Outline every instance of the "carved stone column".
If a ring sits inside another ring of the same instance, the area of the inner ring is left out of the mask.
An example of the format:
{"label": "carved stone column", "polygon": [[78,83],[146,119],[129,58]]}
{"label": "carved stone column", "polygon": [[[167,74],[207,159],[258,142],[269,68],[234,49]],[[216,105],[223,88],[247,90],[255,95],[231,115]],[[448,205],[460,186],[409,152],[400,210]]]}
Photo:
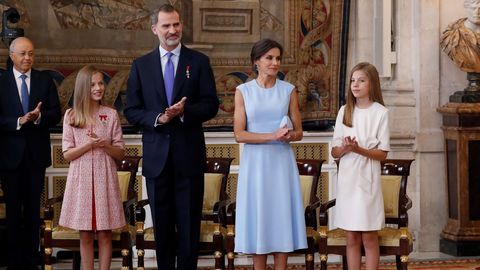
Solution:
{"label": "carved stone column", "polygon": [[480,255],[480,103],[449,103],[437,109],[443,116],[443,124],[442,128],[444,132],[446,156],[446,170],[448,190],[448,220],[441,234],[440,247],[440,251],[449,254],[457,256],[465,256]]}

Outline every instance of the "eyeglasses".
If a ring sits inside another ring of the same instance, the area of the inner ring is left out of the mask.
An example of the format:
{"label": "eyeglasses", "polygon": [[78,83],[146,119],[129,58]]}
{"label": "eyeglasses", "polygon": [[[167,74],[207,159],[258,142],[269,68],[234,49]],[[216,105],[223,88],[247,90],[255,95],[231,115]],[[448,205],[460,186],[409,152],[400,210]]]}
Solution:
{"label": "eyeglasses", "polygon": [[12,53],[14,53],[18,55],[23,58],[24,56],[25,58],[28,54],[29,57],[33,57],[34,56],[34,52],[33,51],[29,51],[17,52],[12,51]]}

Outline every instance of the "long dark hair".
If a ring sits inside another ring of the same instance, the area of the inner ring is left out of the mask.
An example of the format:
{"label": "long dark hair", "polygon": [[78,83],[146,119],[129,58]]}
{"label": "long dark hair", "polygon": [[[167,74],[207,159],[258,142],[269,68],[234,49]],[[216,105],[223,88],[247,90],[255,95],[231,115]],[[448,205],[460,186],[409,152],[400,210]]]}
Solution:
{"label": "long dark hair", "polygon": [[266,38],[259,41],[254,44],[251,50],[250,56],[251,60],[252,68],[257,74],[259,72],[258,71],[255,65],[255,61],[259,59],[264,55],[270,50],[274,48],[278,48],[280,51],[280,57],[282,57],[283,53],[283,48],[281,44],[276,41],[271,39]]}

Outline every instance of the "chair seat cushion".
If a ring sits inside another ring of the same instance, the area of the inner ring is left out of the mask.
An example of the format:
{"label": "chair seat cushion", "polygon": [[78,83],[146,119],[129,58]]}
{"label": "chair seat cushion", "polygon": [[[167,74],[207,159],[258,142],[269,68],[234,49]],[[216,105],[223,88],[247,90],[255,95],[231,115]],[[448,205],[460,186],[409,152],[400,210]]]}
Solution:
{"label": "chair seat cushion", "polygon": [[149,227],[149,228],[144,229],[144,240],[147,241],[155,241],[154,233],[153,231],[153,227]]}
{"label": "chair seat cushion", "polygon": [[200,238],[200,242],[203,242],[208,243],[213,242],[213,237],[215,233],[219,233],[225,236],[227,232],[226,233],[226,228],[223,227],[218,224],[211,221],[202,221],[201,223]]}
{"label": "chair seat cushion", "polygon": [[122,202],[126,202],[128,199],[128,191],[131,174],[130,172],[124,171],[118,171],[117,173],[118,177],[120,193],[121,198]]}
{"label": "chair seat cushion", "polygon": [[[215,232],[215,231],[219,231],[222,235],[226,235],[226,228],[222,227],[218,223],[202,221],[201,223],[200,238],[200,242],[213,242],[213,236]],[[149,228],[144,229],[144,240],[147,241],[155,241],[155,239],[153,231],[153,227],[149,227]]]}
{"label": "chair seat cushion", "polygon": [[[402,233],[401,229],[386,227],[379,231],[378,230],[379,242],[379,246],[389,246],[394,247],[400,245],[400,240]],[[336,229],[328,231],[327,236],[327,242],[328,246],[346,246],[346,232],[342,229]],[[409,245],[413,245],[413,239],[411,234],[408,229],[403,230],[406,232],[409,241]]]}
{"label": "chair seat cushion", "polygon": [[[74,240],[79,239],[79,231],[68,228],[61,226],[57,226],[53,228],[52,233],[52,239],[61,240]],[[119,241],[121,236],[122,231],[129,231],[132,241],[135,240],[135,227],[129,225],[118,229],[112,230],[112,240],[115,241]]]}
{"label": "chair seat cushion", "polygon": [[204,182],[205,180],[204,188],[203,211],[210,212],[212,211],[215,204],[217,202],[220,200],[220,193],[223,175],[224,174],[218,173],[205,173],[204,176]]}

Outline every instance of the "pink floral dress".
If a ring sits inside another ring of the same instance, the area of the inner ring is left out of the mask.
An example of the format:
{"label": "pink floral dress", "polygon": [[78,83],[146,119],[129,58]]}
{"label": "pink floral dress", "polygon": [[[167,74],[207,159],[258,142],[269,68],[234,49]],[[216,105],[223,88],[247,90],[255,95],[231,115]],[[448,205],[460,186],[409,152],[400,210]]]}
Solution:
{"label": "pink floral dress", "polygon": [[[102,148],[96,148],[87,152],[80,157],[70,162],[59,225],[77,230],[110,230],[122,227],[126,224],[124,216],[115,161]],[[68,122],[68,117],[64,117],[62,147],[63,151],[85,144],[89,138],[87,134],[88,129],[92,129],[97,136],[105,139],[115,146],[124,147],[120,122],[116,110],[101,105],[94,125],[89,125],[84,128],[74,128]]]}

